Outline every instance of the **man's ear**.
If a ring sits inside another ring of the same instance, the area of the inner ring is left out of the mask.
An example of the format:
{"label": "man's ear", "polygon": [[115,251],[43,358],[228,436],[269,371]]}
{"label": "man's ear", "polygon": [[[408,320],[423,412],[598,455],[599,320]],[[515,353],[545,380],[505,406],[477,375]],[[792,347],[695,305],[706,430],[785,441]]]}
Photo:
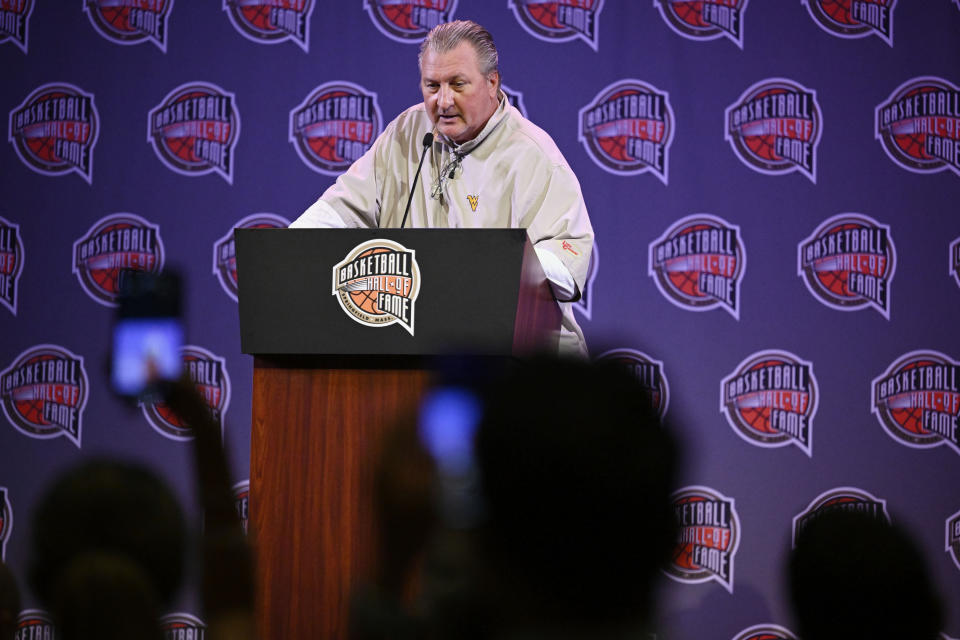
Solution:
{"label": "man's ear", "polygon": [[496,99],[500,86],[500,76],[499,72],[495,70],[487,74],[488,92],[492,98]]}

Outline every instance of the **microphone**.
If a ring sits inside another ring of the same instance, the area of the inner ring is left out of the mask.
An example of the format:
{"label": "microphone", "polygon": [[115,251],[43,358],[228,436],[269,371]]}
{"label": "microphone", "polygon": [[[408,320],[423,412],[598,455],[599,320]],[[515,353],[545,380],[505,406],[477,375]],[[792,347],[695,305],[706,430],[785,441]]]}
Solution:
{"label": "microphone", "polygon": [[422,141],[423,149],[411,188],[405,209],[400,228],[403,228],[408,215],[415,189],[426,153],[426,150],[433,144],[434,136],[432,132],[427,132],[424,136]]}

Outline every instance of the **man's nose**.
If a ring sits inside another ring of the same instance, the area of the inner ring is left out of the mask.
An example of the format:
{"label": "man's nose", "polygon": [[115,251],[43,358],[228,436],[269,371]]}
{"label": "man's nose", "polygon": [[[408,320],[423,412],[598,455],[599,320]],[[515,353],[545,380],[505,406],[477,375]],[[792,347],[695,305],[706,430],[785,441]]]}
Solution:
{"label": "man's nose", "polygon": [[438,105],[441,110],[453,106],[453,93],[451,88],[446,86],[441,86],[439,90]]}

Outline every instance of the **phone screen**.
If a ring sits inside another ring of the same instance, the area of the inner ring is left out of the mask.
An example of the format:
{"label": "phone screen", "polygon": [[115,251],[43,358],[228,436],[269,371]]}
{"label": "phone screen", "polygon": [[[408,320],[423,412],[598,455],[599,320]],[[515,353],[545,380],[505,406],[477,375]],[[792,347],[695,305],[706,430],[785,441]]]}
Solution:
{"label": "phone screen", "polygon": [[183,370],[181,350],[183,343],[183,331],[178,318],[172,317],[143,318],[124,318],[117,320],[114,329],[112,380],[113,388],[123,396],[137,396],[147,391],[154,380],[176,380]]}

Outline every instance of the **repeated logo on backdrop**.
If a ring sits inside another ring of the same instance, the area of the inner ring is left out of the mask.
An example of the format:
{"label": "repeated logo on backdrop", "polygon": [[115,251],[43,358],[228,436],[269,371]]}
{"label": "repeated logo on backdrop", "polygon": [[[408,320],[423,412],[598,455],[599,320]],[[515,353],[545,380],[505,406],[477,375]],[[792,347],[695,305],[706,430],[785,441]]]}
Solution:
{"label": "repeated logo on backdrop", "polygon": [[117,306],[119,294],[119,276],[122,270],[134,270],[159,273],[164,266],[164,247],[159,231],[159,227],[132,213],[117,213],[106,216],[95,222],[83,237],[74,242],[72,269],[84,291],[91,299],[105,306]]}
{"label": "repeated logo on backdrop", "polygon": [[240,220],[223,236],[214,243],[213,250],[213,273],[218,279],[223,289],[234,301],[238,301],[238,284],[234,233],[235,229],[286,228],[291,224],[286,218],[270,213],[255,213]]}
{"label": "repeated logo on backdrop", "polygon": [[595,164],[604,170],[616,175],[628,176],[651,172],[666,185],[668,181],[669,151],[674,136],[675,120],[668,94],[638,80],[624,79],[611,84],[600,91],[592,102],[579,110],[578,138]]}
{"label": "repeated logo on backdrop", "polygon": [[886,502],[861,489],[853,487],[836,487],[821,494],[812,501],[805,510],[793,517],[793,546],[795,547],[799,536],[808,525],[823,515],[839,511],[847,511],[860,513],[890,523],[890,518],[886,508]]}
{"label": "repeated logo on backdrop", "polygon": [[901,356],[881,375],[873,380],[871,409],[889,435],[905,446],[916,448],[929,448],[946,444],[960,454],[960,433],[957,428],[960,414],[960,363],[938,351],[912,351]]}
{"label": "repeated logo on backdrop", "polygon": [[802,0],[807,7],[811,16],[819,27],[832,35],[843,38],[859,38],[876,35],[889,45],[893,47],[893,11],[897,0]]}
{"label": "repeated logo on backdrop", "polygon": [[500,89],[507,99],[508,103],[516,107],[525,118],[528,118],[528,113],[523,98],[523,93],[519,91],[516,91],[501,83]]}
{"label": "repeated logo on backdrop", "polygon": [[19,613],[17,620],[17,628],[14,636],[16,640],[54,640],[57,636],[56,629],[49,613],[45,611],[37,609],[27,609]]}
{"label": "repeated logo on backdrop", "polygon": [[17,294],[19,286],[19,280],[23,270],[25,256],[25,252],[18,225],[0,217],[0,301],[13,315],[17,315]]}
{"label": "repeated logo on backdrop", "polygon": [[305,52],[309,51],[310,18],[315,6],[314,0],[223,0],[222,8],[227,14],[234,28],[247,39],[262,44],[275,44],[291,40]]}
{"label": "repeated logo on backdrop", "polygon": [[746,252],[740,238],[739,227],[711,214],[695,214],[681,219],[649,245],[649,275],[653,278],[662,295],[675,306],[692,311],[704,311],[722,308],[739,320],[739,288],[746,269]]}
{"label": "repeated logo on backdrop", "polygon": [[393,40],[404,43],[420,43],[430,29],[439,24],[453,20],[458,0],[364,0],[363,5],[377,29],[386,36]]}
{"label": "repeated logo on backdrop", "polygon": [[13,514],[8,495],[8,488],[0,486],[0,562],[5,562],[5,551],[7,543],[10,539],[13,527]]}
{"label": "repeated logo on backdrop", "polygon": [[824,305],[837,310],[852,311],[873,307],[889,320],[890,289],[896,266],[896,253],[889,227],[864,214],[854,213],[842,213],[827,219],[809,236],[798,244],[798,273],[813,296]]}
{"label": "repeated logo on backdrop", "polygon": [[781,626],[774,624],[760,624],[744,629],[734,636],[733,640],[797,640],[797,636],[787,629]]}
{"label": "repeated logo on backdrop", "polygon": [[168,19],[175,0],[85,0],[83,8],[96,31],[105,38],[113,42],[124,45],[132,45],[152,41],[161,51],[166,52]]}
{"label": "repeated logo on backdrop", "polygon": [[99,133],[99,116],[94,103],[94,96],[69,83],[50,83],[38,87],[19,105],[10,112],[8,139],[22,162],[33,171],[47,176],[60,176],[76,172],[89,184],[93,180],[93,154]]}
{"label": "repeated logo on backdrop", "polygon": [[817,409],[819,397],[818,386],[811,362],[803,360],[791,352],[779,350],[766,350],[753,353],[741,362],[732,374],[722,380],[720,409],[737,435],[749,443],[761,447],[772,448],[794,445],[812,457],[812,421]]}
{"label": "repeated logo on backdrop", "polygon": [[670,561],[665,570],[668,576],[680,582],[693,584],[715,580],[732,594],[734,582],[734,562],[740,538],[740,522],[733,500],[711,488],[702,486],[689,486],[676,491],[672,497],[674,510],[680,530],[679,537]]}
{"label": "repeated logo on backdrop", "polygon": [[672,30],[684,38],[697,41],[704,41],[725,37],[735,43],[739,48],[743,49],[743,22],[748,0],[702,0],[698,2],[679,2],[675,0],[654,0],[654,6],[659,9],[663,19]]}
{"label": "repeated logo on backdrop", "polygon": [[592,248],[590,260],[588,266],[584,289],[581,293],[580,299],[573,303],[573,308],[582,314],[588,321],[592,316],[593,290],[595,280],[599,271],[599,252],[596,240]]}
{"label": "repeated logo on backdrop", "polygon": [[668,382],[664,372],[663,362],[640,351],[625,348],[606,351],[595,359],[599,362],[607,362],[623,368],[630,373],[649,394],[652,405],[662,419],[668,410],[670,396]]}
{"label": "repeated logo on backdrop", "polygon": [[333,294],[346,314],[360,324],[372,327],[383,327],[398,323],[413,336],[415,303],[419,293],[421,278],[414,250],[410,250],[398,243],[384,239],[375,239],[363,243],[351,250],[345,259],[333,267]]}
{"label": "repeated logo on backdrop", "polygon": [[599,19],[604,0],[508,0],[508,7],[512,9],[519,24],[531,35],[538,39],[550,42],[566,42],[579,38],[588,44],[595,52],[599,48]]}
{"label": "repeated logo on backdrop", "polygon": [[769,175],[783,175],[797,171],[816,183],[816,155],[823,128],[822,115],[815,92],[791,80],[782,78],[767,78],[751,86],[732,104],[726,108],[724,136],[740,161],[753,170]]}
{"label": "repeated logo on backdrop", "polygon": [[29,19],[34,7],[34,0],[7,0],[0,3],[0,44],[11,42],[26,54],[28,50],[28,29]]}
{"label": "repeated logo on backdrop", "polygon": [[249,514],[249,480],[245,480],[237,483],[233,487],[233,492],[236,510],[245,534],[248,532]]}
{"label": "repeated logo on backdrop", "polygon": [[0,372],[0,405],[10,424],[26,436],[37,439],[48,439],[64,436],[79,448],[81,444],[82,420],[88,397],[89,381],[83,358],[58,345],[41,344],[30,348],[18,355],[10,366]]}
{"label": "repeated logo on backdrop", "polygon": [[310,168],[320,173],[332,176],[338,176],[367,151],[381,131],[383,121],[376,94],[348,81],[333,81],[317,86],[305,100],[290,111],[289,139],[303,162]]}
{"label": "repeated logo on backdrop", "polygon": [[949,553],[958,569],[960,569],[960,510],[946,519],[946,544],[945,551]]}
{"label": "repeated logo on backdrop", "polygon": [[[231,385],[224,358],[215,355],[203,347],[187,345],[181,348],[184,369],[195,385],[197,390],[204,399],[212,417],[222,431],[224,426],[224,417],[229,405],[231,392]],[[172,440],[181,441],[191,440],[194,436],[192,427],[186,424],[163,402],[141,402],[141,409],[150,426],[161,435]]]}
{"label": "repeated logo on backdrop", "polygon": [[960,176],[960,88],[945,79],[929,76],[920,76],[907,81],[896,88],[886,100],[875,108],[875,136],[881,143],[888,157],[903,168],[916,173],[934,173],[948,169]]}
{"label": "repeated logo on backdrop", "polygon": [[164,638],[168,640],[205,640],[206,626],[204,622],[195,616],[188,613],[179,612],[163,616],[160,620],[160,627]]}
{"label": "repeated logo on backdrop", "polygon": [[951,243],[949,251],[949,269],[948,273],[953,276],[959,287],[960,285],[960,236]]}
{"label": "repeated logo on backdrop", "polygon": [[148,115],[147,138],[161,162],[173,171],[186,176],[200,176],[215,172],[232,185],[234,168],[234,150],[240,134],[240,118],[234,95],[211,83],[205,82],[191,82],[175,87]]}

